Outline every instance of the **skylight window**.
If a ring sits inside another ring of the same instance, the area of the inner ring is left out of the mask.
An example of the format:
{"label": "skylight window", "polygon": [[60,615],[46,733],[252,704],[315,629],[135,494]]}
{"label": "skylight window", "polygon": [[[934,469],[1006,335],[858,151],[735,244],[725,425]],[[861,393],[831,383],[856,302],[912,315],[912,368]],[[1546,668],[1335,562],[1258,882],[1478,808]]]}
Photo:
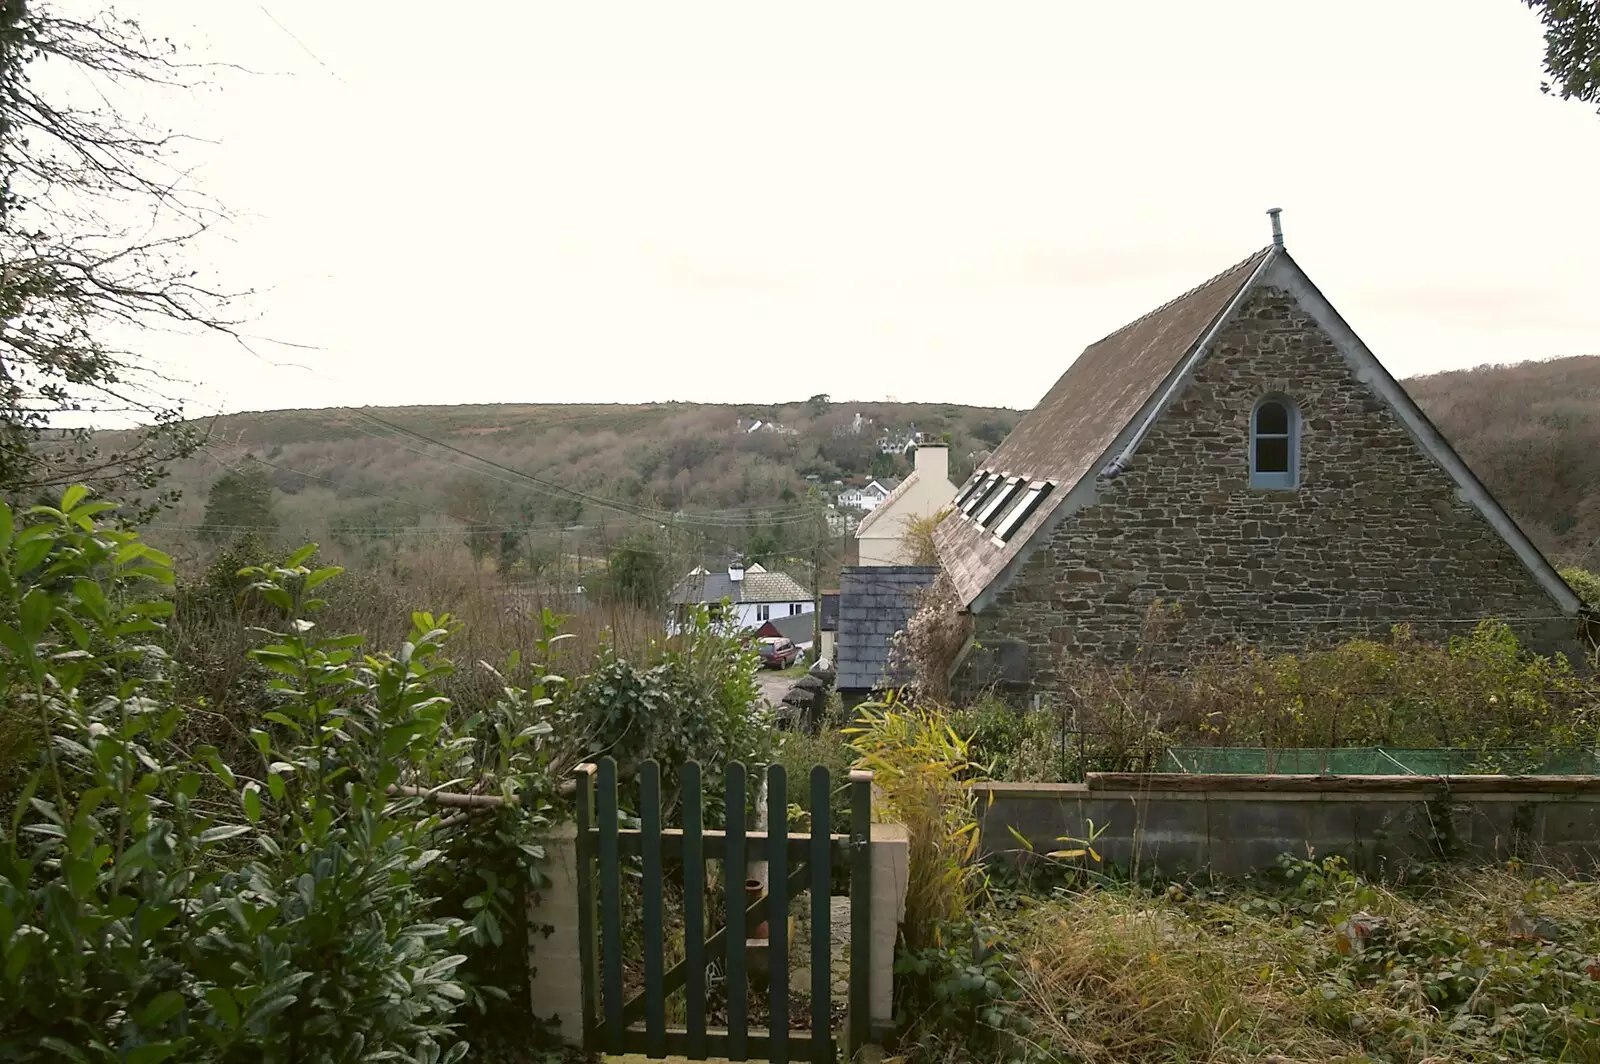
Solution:
{"label": "skylight window", "polygon": [[1016,494],[1023,484],[1022,478],[1013,477],[1007,480],[1004,485],[978,513],[975,519],[977,524],[981,527],[985,526]]}
{"label": "skylight window", "polygon": [[1000,477],[998,473],[991,473],[983,482],[980,488],[967,498],[962,507],[963,512],[969,515],[984,501],[995,486],[999,483]]}
{"label": "skylight window", "polygon": [[1052,484],[1043,481],[1033,483],[1015,506],[994,529],[994,535],[1003,542],[1007,542],[1017,530],[1035,511],[1052,489]]}
{"label": "skylight window", "polygon": [[979,469],[961,490],[953,501],[953,505],[960,507],[968,498],[984,481],[984,472]]}

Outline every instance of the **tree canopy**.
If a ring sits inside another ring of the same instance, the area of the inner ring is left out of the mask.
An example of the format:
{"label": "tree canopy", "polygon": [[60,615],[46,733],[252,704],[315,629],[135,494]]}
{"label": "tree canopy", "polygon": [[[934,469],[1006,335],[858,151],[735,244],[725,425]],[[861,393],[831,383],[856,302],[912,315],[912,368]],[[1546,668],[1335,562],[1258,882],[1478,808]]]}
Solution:
{"label": "tree canopy", "polygon": [[1523,0],[1529,8],[1539,13],[1545,32],[1544,68],[1549,80],[1541,84],[1542,91],[1592,104],[1600,104],[1600,0]]}
{"label": "tree canopy", "polygon": [[644,608],[660,607],[668,592],[667,571],[662,555],[646,537],[636,535],[614,547],[608,556],[605,589],[613,600]]}
{"label": "tree canopy", "polygon": [[269,533],[276,528],[272,486],[265,470],[255,463],[226,472],[215,481],[209,490],[202,535],[214,541],[231,539],[240,532]]}

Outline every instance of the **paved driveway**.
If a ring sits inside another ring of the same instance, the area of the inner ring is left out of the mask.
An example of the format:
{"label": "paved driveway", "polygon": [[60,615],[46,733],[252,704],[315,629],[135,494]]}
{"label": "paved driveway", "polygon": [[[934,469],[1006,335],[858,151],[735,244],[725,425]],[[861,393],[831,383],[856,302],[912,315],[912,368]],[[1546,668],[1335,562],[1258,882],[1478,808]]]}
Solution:
{"label": "paved driveway", "polygon": [[782,699],[798,677],[775,670],[761,669],[757,675],[762,697],[770,707],[776,709],[780,704]]}

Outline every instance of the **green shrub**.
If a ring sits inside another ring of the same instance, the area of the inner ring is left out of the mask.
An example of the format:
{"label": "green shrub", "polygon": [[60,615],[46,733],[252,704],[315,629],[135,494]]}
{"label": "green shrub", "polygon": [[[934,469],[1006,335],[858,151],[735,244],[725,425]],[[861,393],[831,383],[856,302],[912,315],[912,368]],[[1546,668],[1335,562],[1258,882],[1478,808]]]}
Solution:
{"label": "green shrub", "polygon": [[[469,999],[485,1012],[508,994],[485,978],[525,979],[526,943],[508,934],[503,914],[520,911],[521,878],[538,885],[530,830],[544,824],[543,683],[507,691],[501,705],[458,726],[437,684],[451,670],[444,653],[453,622],[420,612],[398,653],[360,653],[360,637],[323,635],[314,619],[323,604],[315,595],[339,570],[309,568],[310,547],[280,564],[245,571],[270,639],[251,655],[269,675],[266,710],[248,729],[249,758],[224,759],[214,747],[188,753],[177,740],[185,712],[172,699],[171,658],[157,641],[174,605],[162,595],[173,584],[171,559],[96,519],[108,508],[74,487],[57,507],[35,508],[21,520],[0,504],[0,694],[48,741],[0,835],[0,1059],[24,1061],[455,1061],[468,1052],[457,1011]],[[512,802],[481,828],[450,836],[422,794],[465,771]],[[450,886],[459,917],[435,899]],[[518,956],[521,969],[493,961]]]}
{"label": "green shrub", "polygon": [[[233,821],[239,793],[229,787],[222,812],[197,805],[203,778],[188,766],[171,764],[161,756],[180,714],[165,701],[165,661],[145,641],[171,607],[151,593],[171,582],[170,561],[126,532],[96,527],[95,518],[109,507],[73,488],[58,507],[29,510],[18,528],[12,511],[0,502],[0,678],[5,704],[22,708],[39,734],[51,737],[0,835],[0,1027],[8,1060],[119,1060],[131,1049],[150,1061],[176,1055],[195,1040],[228,1030],[204,999],[208,989],[188,968],[197,913],[210,915],[207,893],[221,889],[223,846],[251,828]],[[190,1034],[187,1013],[192,1008],[213,1014]],[[234,1015],[235,1025],[255,1018]]]}
{"label": "green shrub", "polygon": [[1600,575],[1579,567],[1566,567],[1559,570],[1559,574],[1587,607],[1600,609]]}
{"label": "green shrub", "polygon": [[989,779],[1015,782],[1040,782],[1060,779],[1069,769],[1064,757],[1059,718],[1053,713],[1024,711],[993,698],[986,699],[950,713],[950,726],[967,740],[970,758]]}
{"label": "green shrub", "polygon": [[614,648],[607,651],[593,671],[577,680],[560,710],[560,730],[580,738],[583,757],[613,756],[623,777],[631,776],[645,758],[656,758],[663,771],[663,812],[675,816],[678,767],[690,759],[699,762],[704,773],[707,823],[721,824],[721,782],[724,765],[733,760],[757,763],[771,760],[776,726],[759,699],[757,652],[733,633],[717,628],[703,612],[693,615],[680,634],[664,644],[657,644],[643,663],[625,659]]}
{"label": "green shrub", "polygon": [[1517,748],[1534,757],[1545,750],[1593,747],[1600,736],[1600,686],[1574,671],[1563,656],[1543,656],[1526,649],[1506,623],[1489,620],[1443,645],[1416,640],[1406,627],[1396,627],[1387,641],[1353,639],[1326,650],[1272,656],[1249,650],[1219,652],[1179,672],[1144,660],[1112,667],[1077,657],[1064,661],[1050,715],[1074,722],[1089,770],[1148,770],[1156,767],[1169,744],[1275,748],[1373,746],[1474,749],[1492,760],[1502,748]]}
{"label": "green shrub", "polygon": [[776,760],[785,767],[789,783],[791,805],[809,806],[809,775],[813,767],[820,764],[829,770],[831,782],[830,803],[830,822],[835,833],[845,833],[849,824],[849,802],[848,775],[855,762],[855,755],[842,732],[824,728],[814,735],[801,731],[784,731],[779,734]]}

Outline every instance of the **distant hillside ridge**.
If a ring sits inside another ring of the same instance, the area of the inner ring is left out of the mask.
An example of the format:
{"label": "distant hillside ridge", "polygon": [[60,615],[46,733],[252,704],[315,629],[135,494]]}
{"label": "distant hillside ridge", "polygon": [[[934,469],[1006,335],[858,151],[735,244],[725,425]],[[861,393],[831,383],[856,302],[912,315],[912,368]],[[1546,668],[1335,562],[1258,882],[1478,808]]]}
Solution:
{"label": "distant hillside ridge", "polygon": [[[184,493],[178,508],[163,524],[194,529],[202,523],[208,490],[221,475],[252,461],[264,469],[275,489],[279,524],[283,529],[366,526],[377,529],[449,524],[554,528],[625,519],[630,514],[712,513],[756,529],[773,520],[795,522],[813,488],[828,502],[841,486],[905,474],[909,469],[907,446],[916,438],[949,443],[951,476],[959,481],[1012,429],[1019,411],[948,404],[832,403],[819,396],[789,404],[511,404],[291,410],[229,415],[199,423],[210,439],[200,454],[172,466],[170,484]],[[540,483],[559,484],[566,492],[542,490]],[[617,506],[605,507],[584,500],[612,500]]]}
{"label": "distant hillside ridge", "polygon": [[[181,504],[161,523],[183,530],[201,526],[209,487],[222,475],[255,460],[273,482],[280,529],[308,535],[330,527],[368,536],[427,527],[543,530],[626,523],[631,512],[646,521],[677,512],[700,515],[733,533],[722,540],[768,534],[803,544],[798,528],[812,491],[829,501],[841,485],[905,474],[904,446],[915,434],[949,443],[952,479],[958,483],[1004,438],[1022,411],[956,404],[834,403],[821,396],[785,404],[506,404],[293,410],[230,415],[203,423],[212,438],[200,453],[172,469],[171,485],[183,491]],[[1432,420],[1536,542],[1559,563],[1600,565],[1600,355],[1471,368],[1411,378],[1403,383]]]}

